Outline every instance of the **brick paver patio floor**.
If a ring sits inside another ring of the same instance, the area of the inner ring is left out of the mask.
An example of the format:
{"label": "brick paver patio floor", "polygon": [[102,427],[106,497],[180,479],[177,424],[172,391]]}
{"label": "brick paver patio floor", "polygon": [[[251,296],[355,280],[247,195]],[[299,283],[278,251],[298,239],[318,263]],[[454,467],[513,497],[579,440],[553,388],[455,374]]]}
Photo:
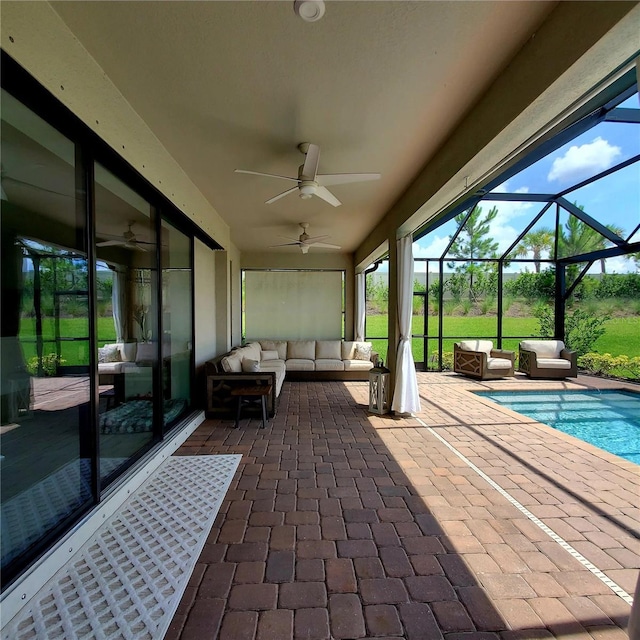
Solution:
{"label": "brick paver patio floor", "polygon": [[244,420],[236,431],[232,421],[205,421],[177,453],[184,455],[240,453],[244,456],[170,629],[166,640],[255,640],[387,638],[470,640],[566,638],[624,639],[630,608],[624,594],[633,594],[640,564],[640,468],[471,394],[472,389],[565,388],[613,384],[584,377],[572,382],[536,382],[519,378],[481,384],[452,374],[418,374],[423,411],[415,418],[383,417],[368,414],[368,383],[346,382],[285,383],[278,412],[266,430],[259,429],[259,420]]}

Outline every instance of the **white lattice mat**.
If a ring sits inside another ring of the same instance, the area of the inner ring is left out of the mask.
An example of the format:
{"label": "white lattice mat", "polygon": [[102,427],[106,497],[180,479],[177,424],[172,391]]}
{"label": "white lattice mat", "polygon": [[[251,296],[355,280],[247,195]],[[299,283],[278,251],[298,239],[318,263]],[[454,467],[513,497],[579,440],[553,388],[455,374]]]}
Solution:
{"label": "white lattice mat", "polygon": [[157,640],[164,636],[178,605],[213,522],[241,459],[240,455],[170,457],[149,478],[69,561],[1,631],[2,640],[98,639]]}

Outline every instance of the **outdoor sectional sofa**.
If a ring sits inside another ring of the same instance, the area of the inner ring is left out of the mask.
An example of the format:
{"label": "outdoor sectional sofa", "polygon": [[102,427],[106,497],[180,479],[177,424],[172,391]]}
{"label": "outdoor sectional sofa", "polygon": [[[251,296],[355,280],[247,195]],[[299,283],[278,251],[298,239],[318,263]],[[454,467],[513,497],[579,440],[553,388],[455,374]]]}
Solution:
{"label": "outdoor sectional sofa", "polygon": [[258,384],[272,384],[272,389],[267,405],[270,417],[274,415],[285,377],[289,380],[368,380],[368,372],[378,362],[378,354],[372,351],[372,343],[338,340],[257,340],[235,349],[206,363],[207,395],[207,417],[213,417],[227,414],[235,409],[236,399],[230,395],[234,387]]}

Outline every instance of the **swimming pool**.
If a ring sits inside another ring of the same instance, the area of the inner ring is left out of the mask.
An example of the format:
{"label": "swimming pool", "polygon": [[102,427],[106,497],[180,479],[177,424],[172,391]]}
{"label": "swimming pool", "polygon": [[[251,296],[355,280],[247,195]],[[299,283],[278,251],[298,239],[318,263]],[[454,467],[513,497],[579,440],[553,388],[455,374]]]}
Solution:
{"label": "swimming pool", "polygon": [[635,463],[640,465],[640,394],[622,391],[564,391],[524,392],[507,391],[503,392],[481,392],[477,393],[513,410]]}

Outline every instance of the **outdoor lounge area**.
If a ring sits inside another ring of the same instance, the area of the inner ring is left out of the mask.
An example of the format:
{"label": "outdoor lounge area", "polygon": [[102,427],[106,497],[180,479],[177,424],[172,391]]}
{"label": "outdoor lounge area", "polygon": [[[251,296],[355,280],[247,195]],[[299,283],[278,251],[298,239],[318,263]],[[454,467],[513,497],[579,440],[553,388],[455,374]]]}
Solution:
{"label": "outdoor lounge area", "polygon": [[0,184],[0,640],[352,640],[534,640],[575,638],[640,640],[640,487],[637,421],[640,405],[640,1],[331,2],[322,0],[182,2],[2,1],[0,12]]}

